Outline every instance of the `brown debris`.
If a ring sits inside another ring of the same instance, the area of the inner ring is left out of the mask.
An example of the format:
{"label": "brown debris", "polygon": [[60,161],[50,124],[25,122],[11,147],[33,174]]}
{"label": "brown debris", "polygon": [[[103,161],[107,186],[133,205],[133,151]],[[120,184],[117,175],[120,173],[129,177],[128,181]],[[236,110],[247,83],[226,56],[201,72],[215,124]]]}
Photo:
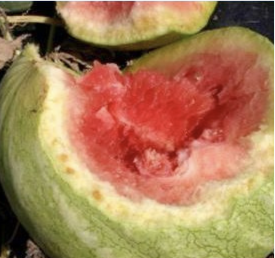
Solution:
{"label": "brown debris", "polygon": [[29,240],[27,242],[27,247],[26,254],[25,258],[47,258],[39,248],[33,241]]}
{"label": "brown debris", "polygon": [[5,65],[5,64],[13,59],[15,55],[17,50],[21,49],[22,43],[22,42],[27,36],[28,35],[23,35],[14,40],[10,41],[0,37],[0,69],[2,69]]}

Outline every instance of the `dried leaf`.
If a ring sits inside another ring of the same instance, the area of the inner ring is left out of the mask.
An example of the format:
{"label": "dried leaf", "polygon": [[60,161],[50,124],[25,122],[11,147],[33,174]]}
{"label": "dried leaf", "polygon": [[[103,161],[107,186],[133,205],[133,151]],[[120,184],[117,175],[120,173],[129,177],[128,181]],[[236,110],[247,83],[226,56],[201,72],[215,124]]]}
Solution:
{"label": "dried leaf", "polygon": [[33,241],[29,240],[28,239],[27,244],[26,257],[24,258],[46,258],[46,257],[36,244]]}
{"label": "dried leaf", "polygon": [[6,246],[1,246],[0,253],[0,258],[8,258],[10,255],[10,249]]}
{"label": "dried leaf", "polygon": [[2,69],[8,61],[12,60],[15,54],[16,50],[20,49],[22,45],[22,41],[27,37],[27,35],[23,35],[12,41],[9,41],[3,38],[0,38],[0,69]]}

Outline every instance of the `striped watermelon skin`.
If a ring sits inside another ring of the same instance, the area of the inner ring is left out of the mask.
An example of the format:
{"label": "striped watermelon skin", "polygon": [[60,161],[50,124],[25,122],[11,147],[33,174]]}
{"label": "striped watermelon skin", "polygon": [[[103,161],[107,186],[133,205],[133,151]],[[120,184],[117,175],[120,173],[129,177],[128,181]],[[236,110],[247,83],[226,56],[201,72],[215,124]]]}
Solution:
{"label": "striped watermelon skin", "polygon": [[[139,203],[135,203],[118,195],[110,185],[86,173],[84,165],[77,162],[66,142],[60,142],[59,131],[66,136],[63,120],[64,104],[68,99],[69,84],[73,84],[80,76],[58,65],[39,58],[36,47],[29,45],[11,67],[1,84],[0,101],[0,163],[1,169],[0,178],[8,198],[16,214],[31,235],[50,257],[55,258],[93,257],[98,258],[206,258],[256,258],[268,256],[273,246],[273,131],[272,118],[273,108],[271,104],[267,112],[263,132],[254,135],[253,139],[259,150],[255,151],[262,161],[234,180],[217,185],[211,184],[211,190],[205,192],[206,199],[193,205],[179,207],[160,204],[150,200]],[[189,40],[201,42],[215,36],[223,38],[225,42],[233,35],[242,39],[250,47],[261,54],[258,62],[268,68],[269,74],[267,81],[270,88],[270,97],[273,90],[273,46],[264,38],[252,32],[239,28],[231,28],[204,33]],[[184,56],[185,45],[193,42],[182,41],[136,61],[130,70],[153,67],[160,70],[159,60],[166,57],[174,49],[176,57]],[[67,149],[68,160],[63,155]],[[58,151],[65,145],[62,154]]]}

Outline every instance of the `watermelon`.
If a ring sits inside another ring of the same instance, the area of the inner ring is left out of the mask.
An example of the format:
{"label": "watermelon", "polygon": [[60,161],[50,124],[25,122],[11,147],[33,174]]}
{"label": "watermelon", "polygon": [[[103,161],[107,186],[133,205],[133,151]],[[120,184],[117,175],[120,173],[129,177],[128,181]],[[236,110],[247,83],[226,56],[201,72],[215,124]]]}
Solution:
{"label": "watermelon", "polygon": [[133,50],[153,48],[159,46],[172,42],[180,38],[184,35],[194,34],[203,28],[207,23],[216,6],[216,1],[178,2],[163,2],[157,1],[153,2],[133,1],[114,2],[106,1],[84,2],[67,1],[63,2],[58,2],[56,7],[58,12],[63,19],[69,33],[74,37],[85,42],[110,48]]}
{"label": "watermelon", "polygon": [[33,3],[32,1],[17,1],[17,3],[10,1],[1,1],[0,3],[0,7],[7,13],[16,13],[26,11],[30,9]]}
{"label": "watermelon", "polygon": [[36,46],[28,45],[6,74],[1,84],[0,101],[0,150],[1,182],[14,211],[34,239],[50,257],[118,258],[265,258],[273,249],[273,134],[273,46],[267,39],[256,33],[240,27],[232,27],[204,32],[152,52],[135,61],[122,72],[115,64],[102,64],[95,62],[91,70],[80,74],[51,61],[40,58]]}

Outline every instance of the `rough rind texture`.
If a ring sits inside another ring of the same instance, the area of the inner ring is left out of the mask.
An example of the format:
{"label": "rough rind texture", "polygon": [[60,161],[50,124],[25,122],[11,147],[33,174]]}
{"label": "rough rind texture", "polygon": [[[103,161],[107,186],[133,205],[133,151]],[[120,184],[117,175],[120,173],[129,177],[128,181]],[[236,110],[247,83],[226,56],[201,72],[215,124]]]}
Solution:
{"label": "rough rind texture", "polygon": [[72,8],[69,10],[66,6],[66,2],[57,2],[57,10],[65,22],[68,31],[73,37],[86,42],[103,47],[112,48],[120,50],[132,50],[149,49],[171,43],[185,36],[193,34],[201,30],[206,25],[216,6],[217,2],[215,1],[208,1],[204,2],[197,2],[202,5],[199,12],[196,11],[194,17],[190,17],[188,26],[184,21],[180,21],[181,17],[187,16],[187,14],[180,13],[173,11],[162,11],[158,14],[158,10],[153,10],[151,14],[146,7],[143,13],[149,12],[140,19],[130,19],[127,23],[117,27],[113,24],[109,24],[104,27],[101,27],[84,17],[80,12],[76,11]]}
{"label": "rough rind texture", "polygon": [[[250,187],[243,186],[244,191],[236,192],[229,202],[224,204],[227,208],[226,215],[214,217],[202,223],[186,225],[185,223],[171,219],[163,223],[150,224],[157,214],[149,214],[147,220],[139,221],[121,216],[110,216],[106,209],[99,209],[99,205],[90,201],[90,196],[86,196],[60,172],[63,165],[53,154],[54,147],[49,145],[45,136],[40,132],[44,122],[40,119],[54,104],[47,102],[47,98],[52,90],[60,89],[66,97],[66,84],[73,77],[55,64],[40,59],[34,47],[30,45],[9,70],[2,83],[0,95],[0,151],[1,181],[10,202],[15,212],[23,224],[42,248],[47,252],[51,258],[73,258],[77,257],[88,258],[205,258],[264,258],[272,250],[273,242],[273,176],[271,168],[266,168],[255,175],[257,183]],[[251,32],[237,28],[208,32],[199,36],[202,41],[218,35],[240,36],[244,34],[253,41],[255,46],[261,45],[260,51],[267,56],[272,55],[272,46],[261,37]],[[164,58],[168,50],[175,49],[175,59],[185,54],[184,50],[179,48],[185,45],[184,41],[173,46],[164,49],[162,53]],[[135,64],[154,67],[153,60],[158,58],[153,54]],[[120,204],[119,196],[114,196],[114,201],[113,208]],[[164,211],[177,208],[169,206],[163,206]],[[193,217],[200,216],[194,208]],[[269,154],[261,159],[269,159],[270,153],[266,154]],[[138,203],[133,206],[141,207]]]}

